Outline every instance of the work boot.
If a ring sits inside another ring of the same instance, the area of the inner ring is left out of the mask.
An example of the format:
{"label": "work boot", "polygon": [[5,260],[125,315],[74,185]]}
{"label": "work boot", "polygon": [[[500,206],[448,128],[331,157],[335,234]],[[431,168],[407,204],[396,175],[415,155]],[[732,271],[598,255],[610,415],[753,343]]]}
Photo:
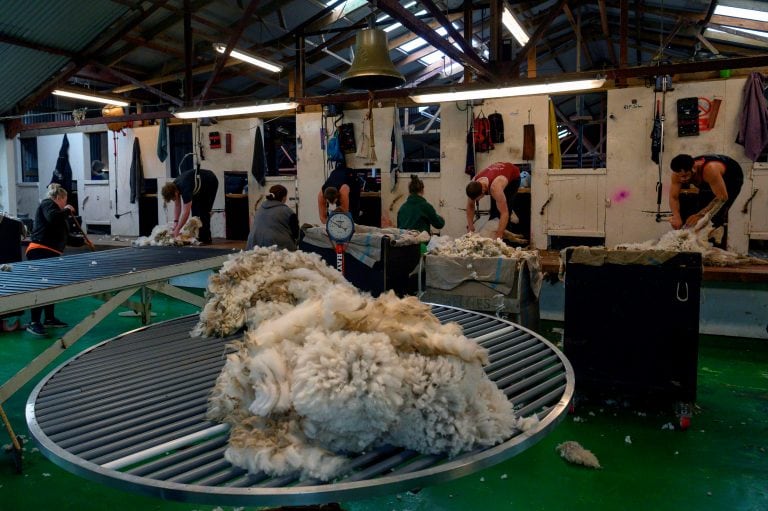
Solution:
{"label": "work boot", "polygon": [[44,327],[38,322],[30,322],[26,328],[27,332],[39,337],[44,337],[48,335]]}
{"label": "work boot", "polygon": [[54,318],[50,319],[46,319],[44,322],[44,326],[46,327],[57,328],[62,328],[70,326],[66,323],[54,317]]}

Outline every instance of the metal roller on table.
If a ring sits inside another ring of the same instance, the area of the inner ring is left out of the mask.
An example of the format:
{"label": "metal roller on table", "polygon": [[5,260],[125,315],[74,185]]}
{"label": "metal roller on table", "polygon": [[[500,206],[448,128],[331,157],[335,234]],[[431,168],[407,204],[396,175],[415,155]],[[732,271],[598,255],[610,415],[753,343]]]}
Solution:
{"label": "metal roller on table", "polygon": [[536,443],[564,418],[574,392],[574,375],[569,361],[550,342],[533,332],[508,321],[453,307],[434,305],[432,311],[441,322],[459,322],[465,335],[489,350],[490,363],[484,368],[489,377],[504,391],[520,416],[538,415],[538,425],[495,446],[468,452],[452,459],[389,446],[352,456],[348,466],[335,481],[299,480],[294,476],[272,477],[265,474],[250,474],[223,459],[228,439],[227,426],[205,420],[208,395],[225,363],[228,343],[237,338],[193,338],[188,334],[198,318],[194,315],[138,329],[99,344],[61,365],[36,386],[27,403],[26,416],[30,432],[44,454],[67,470],[90,479],[116,487],[165,499],[225,505],[304,505],[351,500],[412,489],[461,477],[508,459]]}
{"label": "metal roller on table", "polygon": [[11,264],[11,271],[3,272],[0,287],[0,312],[14,311],[75,298],[113,291],[211,268],[222,264],[233,251],[227,249],[180,247],[128,247]]}

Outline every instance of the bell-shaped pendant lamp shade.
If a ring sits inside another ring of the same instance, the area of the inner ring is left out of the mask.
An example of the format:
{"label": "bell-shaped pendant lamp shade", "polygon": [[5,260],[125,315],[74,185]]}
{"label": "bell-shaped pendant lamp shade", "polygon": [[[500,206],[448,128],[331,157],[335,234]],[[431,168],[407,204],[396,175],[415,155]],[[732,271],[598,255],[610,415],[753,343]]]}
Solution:
{"label": "bell-shaped pendant lamp shade", "polygon": [[344,87],[363,90],[373,90],[393,88],[404,84],[405,78],[395,67],[389,56],[386,33],[382,30],[374,28],[368,28],[358,32],[356,36],[355,55],[354,60],[350,68],[340,81]]}

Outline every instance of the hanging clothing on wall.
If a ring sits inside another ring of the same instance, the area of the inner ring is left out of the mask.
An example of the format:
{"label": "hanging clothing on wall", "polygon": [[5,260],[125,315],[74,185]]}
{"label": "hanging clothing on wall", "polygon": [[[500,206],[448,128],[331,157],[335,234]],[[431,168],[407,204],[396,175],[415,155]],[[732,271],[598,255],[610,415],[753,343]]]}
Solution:
{"label": "hanging clothing on wall", "polygon": [[158,136],[157,147],[157,153],[158,159],[162,162],[164,162],[168,155],[167,125],[167,120],[164,118],[160,120]]}
{"label": "hanging clothing on wall", "polygon": [[739,124],[739,130],[735,142],[744,146],[746,157],[755,162],[768,144],[768,101],[766,101],[765,92],[766,84],[763,75],[757,72],[752,72],[746,82],[744,88],[744,94]]}
{"label": "hanging clothing on wall", "polygon": [[72,194],[72,170],[68,158],[69,142],[66,134],[64,134],[56,164],[50,183],[57,183],[67,190],[68,194]]}
{"label": "hanging clothing on wall", "polygon": [[471,177],[475,177],[475,161],[474,138],[473,129],[471,125],[467,133],[467,145],[465,167],[465,173]]}
{"label": "hanging clothing on wall", "polygon": [[501,114],[497,112],[495,112],[487,117],[490,125],[490,133],[491,141],[495,144],[504,143],[504,129],[503,118]]}
{"label": "hanging clothing on wall", "polygon": [[523,127],[524,131],[523,136],[523,141],[522,160],[533,160],[535,157],[535,128],[534,124],[525,124]]}
{"label": "hanging clothing on wall", "polygon": [[259,184],[262,187],[266,185],[265,175],[266,176],[267,165],[262,136],[260,126],[256,128],[251,172],[253,176]]}
{"label": "hanging clothing on wall", "polygon": [[390,171],[391,175],[391,191],[394,191],[397,185],[398,179],[398,173],[403,171],[404,151],[404,145],[397,105],[393,110],[392,152],[391,167]]}
{"label": "hanging clothing on wall", "polygon": [[138,138],[134,138],[130,169],[129,173],[130,189],[130,203],[134,204],[144,191],[144,186],[143,165],[141,159],[141,152]]}
{"label": "hanging clothing on wall", "polygon": [[561,151],[556,119],[554,105],[551,99],[549,101],[549,117],[548,150],[549,169],[558,169],[562,167]]}
{"label": "hanging clothing on wall", "polygon": [[487,117],[481,112],[473,121],[474,143],[474,147],[477,152],[489,152],[496,147],[491,139],[490,127],[490,123]]}
{"label": "hanging clothing on wall", "polygon": [[657,100],[656,105],[656,110],[653,125],[652,132],[650,136],[652,140],[651,149],[651,158],[654,163],[659,164],[662,147],[662,125],[660,109],[660,100]]}

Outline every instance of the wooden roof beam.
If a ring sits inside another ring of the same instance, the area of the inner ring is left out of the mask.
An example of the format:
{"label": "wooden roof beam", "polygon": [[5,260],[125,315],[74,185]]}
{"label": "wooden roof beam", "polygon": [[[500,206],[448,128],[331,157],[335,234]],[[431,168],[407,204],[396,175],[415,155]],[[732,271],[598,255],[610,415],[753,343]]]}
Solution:
{"label": "wooden roof beam", "polygon": [[598,0],[598,4],[599,8],[602,31],[607,45],[609,57],[614,67],[617,67],[618,62],[612,40],[608,21],[606,4],[606,0]]}
{"label": "wooden roof beam", "polygon": [[406,9],[396,0],[378,0],[377,5],[379,8],[401,23],[408,29],[417,34],[433,46],[454,60],[472,68],[479,74],[490,78],[494,78],[495,74],[486,63],[473,53],[469,54],[462,53],[445,39],[437,34],[424,22],[415,17],[411,12]]}
{"label": "wooden roof beam", "polygon": [[554,20],[561,12],[564,6],[567,5],[569,0],[559,0],[555,5],[551,7],[544,19],[537,27],[533,35],[530,36],[529,40],[518,53],[509,66],[515,76],[520,74],[514,70],[519,69],[521,63],[528,58],[528,54],[531,48],[535,48],[541,38]]}

